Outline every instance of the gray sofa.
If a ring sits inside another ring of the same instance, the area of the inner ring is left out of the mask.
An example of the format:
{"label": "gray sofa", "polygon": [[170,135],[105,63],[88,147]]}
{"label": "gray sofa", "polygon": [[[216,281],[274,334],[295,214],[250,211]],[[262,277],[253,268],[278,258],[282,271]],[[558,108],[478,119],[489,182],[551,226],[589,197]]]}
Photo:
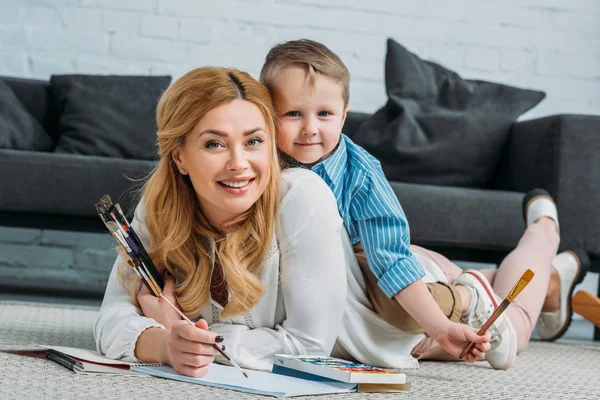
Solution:
{"label": "gray sofa", "polygon": [[[487,189],[437,186],[397,182],[391,184],[403,207],[410,223],[412,242],[437,250],[453,259],[486,262],[498,262],[515,246],[523,231],[521,204],[524,193],[535,188],[544,188],[551,192],[558,205],[562,238],[560,249],[582,247],[589,255],[592,262],[591,271],[600,272],[600,214],[597,210],[600,198],[600,116],[578,115],[556,115],[548,117],[515,123],[503,150],[501,161]],[[360,124],[368,118],[369,114],[350,113],[343,130],[351,137]]]}
{"label": "gray sofa", "polygon": [[[487,188],[448,187],[396,182],[390,182],[408,217],[413,242],[438,251],[455,260],[498,262],[515,246],[523,231],[521,201],[525,192],[536,187],[547,188],[557,200],[561,221],[562,249],[580,246],[588,252],[592,261],[591,271],[600,272],[600,214],[597,210],[600,202],[600,116],[557,115],[540,119],[515,123],[504,148],[500,164]],[[0,226],[107,233],[95,212],[94,205],[103,194],[108,193],[128,211],[135,207],[135,194],[141,183],[131,180],[143,178],[154,166],[154,161],[77,155],[51,152],[40,152],[0,149]],[[57,133],[57,109],[50,99],[48,82],[28,79],[2,78],[12,89],[18,98],[55,140]],[[368,118],[368,114],[350,113],[343,131],[352,138],[360,124]],[[61,282],[49,280],[45,285],[46,290],[65,290]],[[6,291],[11,283],[3,279],[0,284]],[[91,295],[99,297],[101,290],[95,289]],[[86,291],[82,285],[73,291]]]}

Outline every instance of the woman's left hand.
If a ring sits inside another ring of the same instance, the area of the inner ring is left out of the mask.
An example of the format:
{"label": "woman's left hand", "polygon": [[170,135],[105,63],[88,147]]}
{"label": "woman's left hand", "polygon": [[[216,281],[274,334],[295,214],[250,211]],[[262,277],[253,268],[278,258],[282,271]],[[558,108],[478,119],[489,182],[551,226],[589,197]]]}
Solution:
{"label": "woman's left hand", "polygon": [[[157,322],[165,326],[165,328],[170,329],[174,323],[181,320],[180,316],[162,297],[156,297],[152,294],[150,292],[144,284],[139,292],[137,298],[144,315],[145,316],[153,319]],[[175,283],[175,279],[172,275],[167,275],[164,280],[164,287],[161,295],[168,300],[174,305],[178,307],[174,294]]]}

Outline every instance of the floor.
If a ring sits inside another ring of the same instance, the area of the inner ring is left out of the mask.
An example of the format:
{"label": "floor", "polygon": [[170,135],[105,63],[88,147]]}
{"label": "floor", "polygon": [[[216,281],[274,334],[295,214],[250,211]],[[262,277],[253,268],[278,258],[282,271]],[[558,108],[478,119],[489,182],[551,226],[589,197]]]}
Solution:
{"label": "floor", "polygon": [[[253,394],[157,378],[74,374],[58,364],[40,358],[26,358],[5,351],[42,343],[49,345],[94,349],[92,327],[98,316],[98,308],[78,305],[41,304],[22,301],[0,301],[0,387],[0,399],[45,399],[80,400],[84,393],[86,400],[120,399],[131,400],[132,396],[151,399],[170,398],[176,393],[178,398],[197,398],[250,400],[270,398]],[[515,365],[507,371],[493,370],[486,361],[474,363],[422,361],[418,370],[405,370],[412,384],[411,392],[383,393],[354,393],[335,395],[301,397],[305,399],[374,400],[407,398],[412,399],[439,399],[452,400],[475,399],[513,400],[548,399],[598,400],[598,386],[590,383],[597,382],[600,360],[600,342],[562,340],[552,343],[537,341],[531,342],[526,350],[518,356]]]}

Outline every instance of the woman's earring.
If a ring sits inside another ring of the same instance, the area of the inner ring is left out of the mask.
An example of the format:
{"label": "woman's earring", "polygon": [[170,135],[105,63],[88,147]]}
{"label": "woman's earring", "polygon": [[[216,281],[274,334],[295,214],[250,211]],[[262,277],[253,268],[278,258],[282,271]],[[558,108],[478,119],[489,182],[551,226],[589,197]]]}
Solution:
{"label": "woman's earring", "polygon": [[185,168],[181,168],[180,171],[181,174],[184,175],[186,174],[186,172]]}

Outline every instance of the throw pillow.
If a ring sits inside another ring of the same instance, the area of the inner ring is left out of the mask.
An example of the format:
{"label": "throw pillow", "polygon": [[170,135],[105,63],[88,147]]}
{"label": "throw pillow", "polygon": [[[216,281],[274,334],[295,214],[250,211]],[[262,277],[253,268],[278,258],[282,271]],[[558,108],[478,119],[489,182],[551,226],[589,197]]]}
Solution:
{"label": "throw pillow", "polygon": [[50,80],[52,92],[60,114],[58,124],[59,139],[55,151],[66,153],[138,159],[156,159],[156,142],[155,109],[159,98],[172,79],[168,76],[108,76],[86,75],[53,75]]}
{"label": "throw pillow", "polygon": [[385,80],[388,102],[358,128],[352,139],[380,160],[387,178],[391,180],[427,184],[472,187],[485,187],[490,180],[499,162],[503,146],[513,123],[517,117],[537,104],[546,96],[543,92],[518,88],[484,81],[462,79],[458,74],[435,63],[422,60],[392,39],[388,39],[385,69]]}
{"label": "throw pillow", "polygon": [[0,148],[9,149],[37,151],[50,151],[54,145],[52,138],[49,136],[40,123],[30,114],[16,96],[12,90],[4,81],[0,80]]}

